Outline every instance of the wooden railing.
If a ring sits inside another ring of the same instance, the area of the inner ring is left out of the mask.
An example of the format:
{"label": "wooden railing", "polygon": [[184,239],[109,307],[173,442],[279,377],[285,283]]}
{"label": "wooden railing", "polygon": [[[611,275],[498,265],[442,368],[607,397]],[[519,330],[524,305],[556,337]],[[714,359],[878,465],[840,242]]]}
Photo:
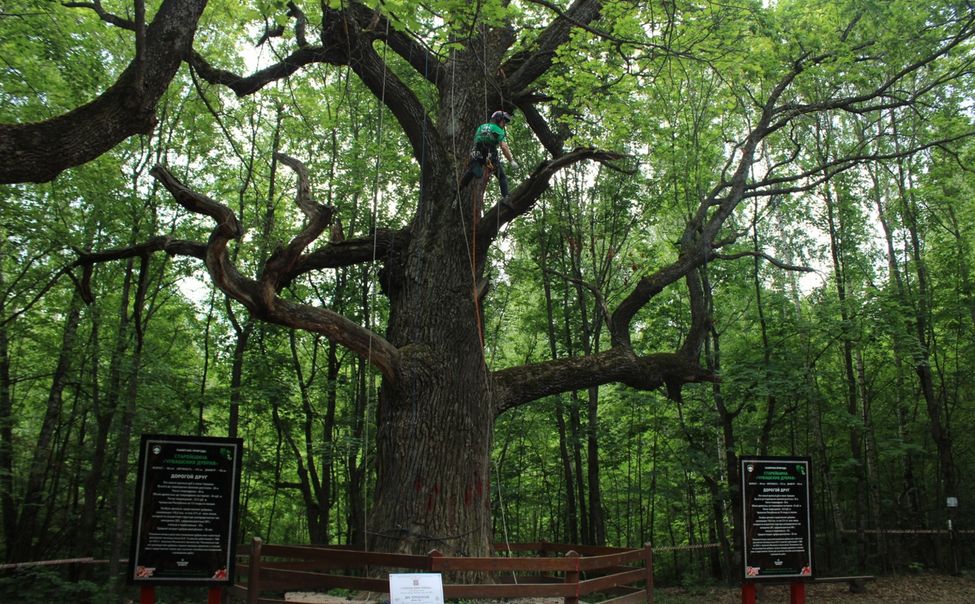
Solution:
{"label": "wooden railing", "polygon": [[[232,598],[251,604],[284,603],[283,593],[291,591],[324,591],[338,589],[388,594],[388,573],[421,572],[444,573],[447,578],[464,573],[474,573],[491,578],[487,582],[475,584],[444,583],[444,599],[491,599],[537,597],[562,598],[565,604],[578,604],[581,598],[603,604],[653,603],[653,572],[651,547],[632,549],[542,543],[524,544],[506,544],[497,548],[499,556],[473,558],[444,556],[435,550],[426,555],[387,554],[336,547],[296,546],[266,544],[255,537],[248,554],[239,556],[235,585],[228,590]],[[509,552],[518,556],[506,556]]]}

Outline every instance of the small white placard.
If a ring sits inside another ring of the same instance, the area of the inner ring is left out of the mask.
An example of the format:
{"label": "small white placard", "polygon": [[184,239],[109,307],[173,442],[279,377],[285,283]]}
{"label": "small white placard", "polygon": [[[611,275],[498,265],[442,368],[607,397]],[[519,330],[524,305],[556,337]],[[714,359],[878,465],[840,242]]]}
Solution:
{"label": "small white placard", "polygon": [[442,577],[440,573],[417,573],[413,574],[389,574],[390,604],[444,604]]}

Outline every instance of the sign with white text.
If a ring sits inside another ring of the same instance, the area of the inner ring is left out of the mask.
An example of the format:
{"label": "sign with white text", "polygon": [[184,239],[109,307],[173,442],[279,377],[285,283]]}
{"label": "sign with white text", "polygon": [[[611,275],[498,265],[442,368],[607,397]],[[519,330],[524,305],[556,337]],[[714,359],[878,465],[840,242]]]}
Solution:
{"label": "sign with white text", "polygon": [[794,457],[742,457],[740,461],[743,531],[743,579],[747,581],[764,580],[788,580],[811,579],[813,575],[813,538],[810,471],[810,459]]}
{"label": "sign with white text", "polygon": [[442,577],[439,573],[410,573],[406,574],[389,574],[390,604],[443,604],[444,600],[443,592]]}
{"label": "sign with white text", "polygon": [[241,439],[181,436],[143,435],[140,447],[137,495],[135,502],[132,547],[129,564],[129,581],[141,584],[188,583],[214,586],[231,584],[233,580],[242,444]]}

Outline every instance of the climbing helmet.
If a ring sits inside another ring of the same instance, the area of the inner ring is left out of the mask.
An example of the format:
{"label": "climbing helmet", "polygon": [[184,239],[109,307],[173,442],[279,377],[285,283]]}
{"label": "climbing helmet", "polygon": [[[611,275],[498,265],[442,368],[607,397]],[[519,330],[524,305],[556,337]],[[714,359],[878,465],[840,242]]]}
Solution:
{"label": "climbing helmet", "polygon": [[512,119],[512,115],[502,110],[498,110],[493,113],[491,117],[491,122],[497,123],[503,120],[509,123]]}

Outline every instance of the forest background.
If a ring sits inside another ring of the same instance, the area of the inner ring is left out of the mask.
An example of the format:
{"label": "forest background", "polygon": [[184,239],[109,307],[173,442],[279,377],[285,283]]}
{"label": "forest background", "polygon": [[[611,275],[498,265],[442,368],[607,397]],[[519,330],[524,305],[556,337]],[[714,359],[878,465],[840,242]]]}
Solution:
{"label": "forest background", "polygon": [[[488,493],[493,541],[547,541],[657,547],[657,580],[676,583],[735,577],[736,454],[803,455],[813,459],[818,563],[826,571],[958,570],[975,556],[975,491],[964,479],[975,460],[975,277],[972,273],[975,202],[971,44],[975,8],[969,2],[860,1],[607,2],[561,42],[544,77],[541,111],[568,147],[607,149],[614,161],[567,164],[502,222],[499,206],[497,235],[478,270],[490,276],[490,292],[469,322],[489,371],[593,354],[615,346],[611,314],[644,280],[683,257],[688,227],[714,198],[754,134],[764,105],[795,66],[783,128],[758,139],[744,178],[754,185],[736,199],[694,270],[699,280],[666,286],[635,318],[631,345],[639,351],[680,350],[700,325],[699,378],[642,389],[609,382],[560,392],[508,409],[493,422]],[[184,61],[158,100],[151,128],[72,168],[36,179],[11,177],[0,188],[0,539],[7,562],[91,556],[116,562],[127,554],[136,444],[142,432],[240,436],[245,443],[240,536],[289,543],[365,543],[376,490],[381,370],[323,334],[268,323],[213,283],[200,259],[145,242],[208,239],[208,222],[174,202],[169,185],[149,171],[158,164],[233,210],[247,233],[231,245],[232,261],[254,273],[302,228],[295,197],[307,183],[317,201],[334,208],[329,245],[355,240],[376,250],[381,232],[409,227],[424,195],[424,167],[408,149],[415,134],[378,89],[342,61],[312,62],[242,93],[217,68],[247,74],[299,55],[308,37],[329,31],[328,14],[356,4],[213,1],[199,19],[193,48],[208,61]],[[0,2],[0,123],[43,122],[87,103],[112,85],[137,54],[139,29],[164,3],[9,1]],[[564,18],[584,2],[419,2],[395,0],[367,7],[386,32],[406,32],[434,57],[450,57],[487,27],[513,30],[524,36],[509,58],[543,38],[543,23]],[[280,296],[313,301],[382,334],[391,315],[379,261],[319,268],[280,286]],[[529,126],[533,116],[516,108],[508,137],[520,166],[509,172],[514,184],[536,177],[552,151]],[[436,95],[408,63],[374,42],[397,82],[413,87],[420,105],[435,113]],[[485,87],[480,117],[500,107]],[[437,211],[471,210],[464,196]],[[487,207],[498,201],[491,181],[484,192]]]}

